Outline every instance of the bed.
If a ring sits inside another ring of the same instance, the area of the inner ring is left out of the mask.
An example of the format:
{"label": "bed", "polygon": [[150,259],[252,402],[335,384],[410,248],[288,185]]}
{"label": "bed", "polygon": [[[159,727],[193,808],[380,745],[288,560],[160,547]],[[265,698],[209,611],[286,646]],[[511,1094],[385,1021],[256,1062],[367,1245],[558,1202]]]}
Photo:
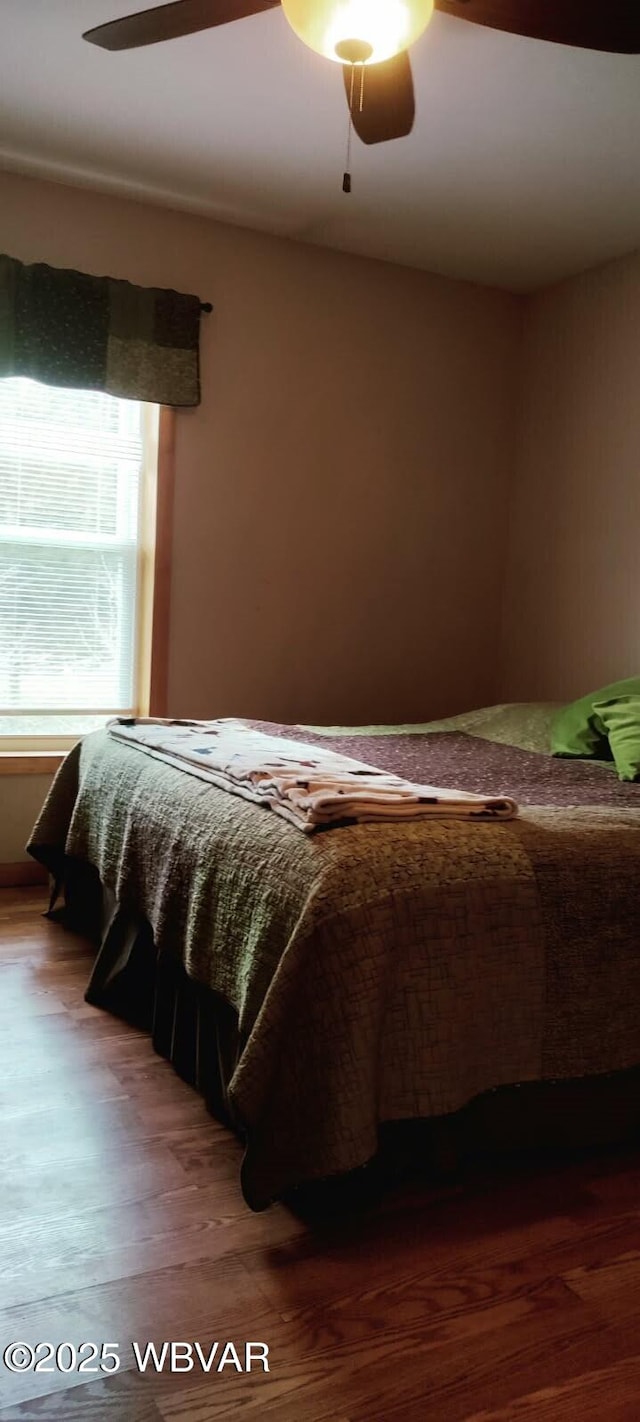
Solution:
{"label": "bed", "polygon": [[307,836],[269,812],[98,731],[83,739],[61,766],[28,847],[64,891],[67,920],[96,939],[98,950],[86,1000],[148,1025],[155,1046],[204,1094],[212,1110],[232,1125],[245,1140],[241,1185],[249,1207],[259,1210],[306,1182],[352,1173],[376,1156],[381,1133],[390,1123],[429,1122],[434,1153],[462,1154],[470,1143],[595,1143],[636,1133],[640,1124],[640,962],[639,939],[640,785],[618,782],[609,764],[553,759],[548,752],[552,706],[498,706],[422,726],[315,729],[256,723],[274,734],[326,746],[415,781],[516,798],[521,814],[508,822],[445,820],[350,825]]}

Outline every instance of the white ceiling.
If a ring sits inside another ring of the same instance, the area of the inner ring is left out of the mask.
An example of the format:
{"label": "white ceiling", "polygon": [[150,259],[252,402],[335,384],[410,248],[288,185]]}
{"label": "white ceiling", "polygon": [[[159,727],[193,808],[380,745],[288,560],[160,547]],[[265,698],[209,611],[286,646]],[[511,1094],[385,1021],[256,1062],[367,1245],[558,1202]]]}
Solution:
{"label": "white ceiling", "polygon": [[314,54],[297,40],[279,10],[139,51],[109,54],[81,41],[82,30],[146,6],[133,0],[0,0],[0,166],[128,193],[295,238],[521,291],[535,288],[640,246],[640,57],[601,55],[504,35],[438,13],[412,53],[417,113],[412,136],[370,149],[354,139],[351,163],[353,193],[342,194],[347,115],[340,68]]}

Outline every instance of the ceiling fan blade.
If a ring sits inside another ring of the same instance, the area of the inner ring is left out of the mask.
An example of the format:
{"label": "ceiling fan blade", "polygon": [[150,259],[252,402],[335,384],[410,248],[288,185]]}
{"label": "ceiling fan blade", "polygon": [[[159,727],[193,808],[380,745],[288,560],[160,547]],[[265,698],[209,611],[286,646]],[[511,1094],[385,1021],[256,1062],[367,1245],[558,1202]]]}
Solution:
{"label": "ceiling fan blade", "polygon": [[435,0],[436,8],[441,12],[501,31],[581,48],[618,53],[640,53],[640,5],[637,0]]}
{"label": "ceiling fan blade", "polygon": [[[361,140],[368,145],[387,141],[407,135],[412,130],[415,113],[415,102],[410,62],[406,51],[393,58],[376,65],[359,66],[343,65],[343,76],[346,94],[354,128]],[[362,109],[360,107],[362,81]]]}
{"label": "ceiling fan blade", "polygon": [[277,7],[280,0],[173,0],[173,2],[124,17],[91,29],[83,35],[84,39],[102,48],[112,51],[131,49],[183,36],[214,27]]}

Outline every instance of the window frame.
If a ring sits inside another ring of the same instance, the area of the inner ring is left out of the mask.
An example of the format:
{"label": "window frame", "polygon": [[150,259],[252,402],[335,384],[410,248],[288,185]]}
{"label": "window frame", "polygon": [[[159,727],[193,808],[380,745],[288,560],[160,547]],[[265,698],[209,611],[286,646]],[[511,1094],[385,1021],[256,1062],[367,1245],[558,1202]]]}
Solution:
{"label": "window frame", "polygon": [[[139,613],[137,621],[136,671],[136,714],[166,717],[168,700],[168,659],[175,465],[176,413],[172,406],[149,407],[145,441],[149,454],[142,472],[143,493],[142,500],[143,515],[139,548]],[[68,752],[79,740],[78,734],[44,736],[0,737],[0,774],[18,775],[52,773],[58,768]]]}

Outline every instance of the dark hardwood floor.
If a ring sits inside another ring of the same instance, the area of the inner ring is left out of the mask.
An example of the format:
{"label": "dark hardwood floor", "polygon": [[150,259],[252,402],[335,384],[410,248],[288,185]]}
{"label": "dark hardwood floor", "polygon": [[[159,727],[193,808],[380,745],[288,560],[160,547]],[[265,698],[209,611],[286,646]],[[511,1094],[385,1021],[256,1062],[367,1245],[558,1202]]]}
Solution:
{"label": "dark hardwood floor", "polygon": [[[145,1035],[83,1003],[91,956],[89,945],[41,917],[46,898],[41,890],[0,890],[0,1353],[12,1342],[119,1344],[120,1370],[112,1376],[60,1371],[12,1372],[0,1358],[0,1418],[62,1422],[211,1422],[232,1417],[281,1422],[554,1422],[640,1422],[640,1158],[628,1151],[474,1174],[451,1188],[430,1192],[416,1180],[398,1183],[370,1207],[297,1216],[282,1205],[255,1216],[244,1206],[239,1187],[240,1146],[207,1113],[201,1100],[154,1053]],[[199,1342],[206,1357],[213,1341],[234,1343],[242,1366],[246,1340],[268,1344],[270,1371],[238,1372],[231,1353],[222,1371],[138,1372],[132,1341]]]}

